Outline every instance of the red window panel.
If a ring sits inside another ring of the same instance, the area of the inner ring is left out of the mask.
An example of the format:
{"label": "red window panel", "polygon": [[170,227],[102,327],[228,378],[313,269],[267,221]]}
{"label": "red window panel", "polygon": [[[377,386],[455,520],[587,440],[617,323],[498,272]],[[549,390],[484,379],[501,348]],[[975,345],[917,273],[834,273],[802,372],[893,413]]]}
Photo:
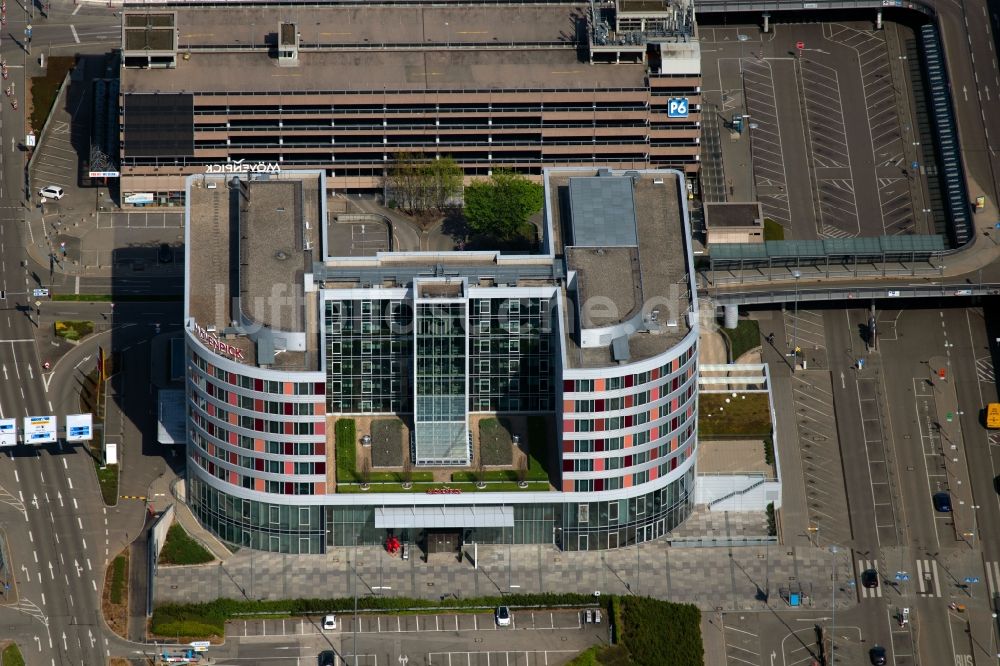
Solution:
{"label": "red window panel", "polygon": [[594,432],[603,432],[605,429],[605,419],[595,419]]}
{"label": "red window panel", "polygon": [[293,407],[294,407],[293,403],[287,402],[283,405],[285,415],[293,415]]}
{"label": "red window panel", "polygon": [[259,458],[254,458],[254,470],[263,472],[264,468],[264,460]]}
{"label": "red window panel", "polygon": [[572,472],[573,470],[574,461],[569,459],[563,461],[563,471],[568,472]]}
{"label": "red window panel", "polygon": [[574,421],[567,418],[564,422],[563,428],[564,432],[569,433],[574,432]]}
{"label": "red window panel", "polygon": [[314,395],[325,395],[326,387],[324,382],[316,382],[314,385]]}
{"label": "red window panel", "polygon": [[263,419],[254,419],[254,429],[259,432],[265,432],[264,421]]}
{"label": "red window panel", "polygon": [[634,396],[632,395],[629,395],[625,396],[625,407],[628,408],[632,407],[634,402]]}
{"label": "red window panel", "polygon": [[215,395],[215,388],[214,384],[210,383],[206,383],[206,392],[207,392],[209,396],[214,397]]}
{"label": "red window panel", "polygon": [[574,380],[566,379],[564,382],[564,386],[563,388],[564,392],[574,392]]}
{"label": "red window panel", "polygon": [[573,452],[574,448],[574,440],[563,440],[563,451],[569,453]]}
{"label": "red window panel", "polygon": [[596,410],[597,412],[601,412],[605,411],[605,400],[603,399],[598,399],[595,404]]}
{"label": "red window panel", "polygon": [[632,387],[634,384],[635,375],[627,375],[624,377],[625,381],[625,387],[628,388]]}
{"label": "red window panel", "polygon": [[231,464],[237,464],[237,454],[234,452],[229,452],[228,459],[229,457],[228,462]]}
{"label": "red window panel", "polygon": [[254,390],[257,391],[263,391],[264,389],[264,383],[262,379],[256,378],[254,380]]}
{"label": "red window panel", "polygon": [[604,484],[604,480],[602,479],[595,479],[594,482],[594,487],[595,491],[602,491],[603,489]]}
{"label": "red window panel", "polygon": [[605,443],[605,439],[599,439],[595,441],[595,451],[600,452],[604,450]]}
{"label": "red window panel", "polygon": [[624,457],[624,467],[631,467],[632,465],[633,455],[629,455]]}
{"label": "red window panel", "polygon": [[284,485],[284,489],[283,494],[289,495],[293,494],[293,483],[287,481]]}
{"label": "red window panel", "polygon": [[325,435],[325,421],[321,421],[314,424],[314,431],[316,435]]}
{"label": "red window panel", "polygon": [[625,427],[627,428],[632,426],[633,424],[633,415],[627,415],[624,417],[625,423]]}
{"label": "red window panel", "polygon": [[289,455],[289,456],[294,454],[294,447],[293,443],[287,442],[284,445],[284,455]]}
{"label": "red window panel", "polygon": [[319,463],[315,463],[315,473],[318,474],[325,474],[325,462],[317,462]]}
{"label": "red window panel", "polygon": [[294,434],[294,422],[284,422],[284,433],[288,435]]}
{"label": "red window panel", "polygon": [[674,457],[671,461],[670,469],[672,470],[676,469],[678,462],[678,457]]}
{"label": "red window panel", "polygon": [[313,445],[315,455],[325,455],[325,442],[318,442]]}
{"label": "red window panel", "polygon": [[651,376],[653,380],[659,379],[661,375],[661,372],[659,367],[655,368],[651,371]]}
{"label": "red window panel", "polygon": [[227,382],[232,385],[236,385],[238,382],[235,373],[231,372],[227,373]]}
{"label": "red window panel", "polygon": [[259,412],[263,412],[264,408],[264,403],[263,399],[254,399],[254,407],[255,411]]}
{"label": "red window panel", "polygon": [[215,469],[215,463],[210,461],[209,461],[208,465],[208,469],[209,473],[214,475]]}

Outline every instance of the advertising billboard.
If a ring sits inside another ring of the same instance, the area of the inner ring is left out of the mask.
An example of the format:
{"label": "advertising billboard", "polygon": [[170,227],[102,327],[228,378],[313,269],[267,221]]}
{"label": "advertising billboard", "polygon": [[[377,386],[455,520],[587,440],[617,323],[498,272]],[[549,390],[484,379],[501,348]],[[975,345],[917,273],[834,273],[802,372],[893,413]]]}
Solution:
{"label": "advertising billboard", "polygon": [[46,416],[33,416],[25,417],[23,421],[24,426],[24,444],[37,444],[52,443],[57,441],[57,418],[53,415]]}
{"label": "advertising billboard", "polygon": [[93,437],[92,413],[74,414],[66,415],[66,441],[71,442],[90,441]]}
{"label": "advertising billboard", "polygon": [[16,446],[17,442],[17,436],[16,419],[12,418],[7,419],[0,419],[0,447]]}

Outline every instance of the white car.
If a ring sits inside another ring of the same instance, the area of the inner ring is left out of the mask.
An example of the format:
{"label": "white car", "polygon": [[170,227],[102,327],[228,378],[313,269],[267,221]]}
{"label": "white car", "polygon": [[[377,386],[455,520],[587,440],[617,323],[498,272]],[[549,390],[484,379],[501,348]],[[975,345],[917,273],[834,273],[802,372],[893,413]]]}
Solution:
{"label": "white car", "polygon": [[511,618],[509,608],[506,606],[500,606],[496,609],[495,616],[497,626],[503,627],[510,626],[511,622]]}
{"label": "white car", "polygon": [[336,618],[334,614],[330,614],[323,617],[322,627],[324,631],[332,630],[336,630],[337,626]]}
{"label": "white car", "polygon": [[63,198],[64,194],[65,194],[63,188],[52,185],[41,188],[38,192],[39,197],[49,199],[57,200]]}

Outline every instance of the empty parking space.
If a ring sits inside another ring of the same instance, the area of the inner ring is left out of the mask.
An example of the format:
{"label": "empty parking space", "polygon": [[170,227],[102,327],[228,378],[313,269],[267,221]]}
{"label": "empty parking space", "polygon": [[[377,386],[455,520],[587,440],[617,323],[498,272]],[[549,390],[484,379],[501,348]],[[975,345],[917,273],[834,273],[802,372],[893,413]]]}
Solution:
{"label": "empty parking space", "polygon": [[383,633],[403,633],[500,631],[525,630],[529,631],[580,630],[585,627],[580,611],[525,611],[512,611],[511,626],[498,627],[492,613],[460,613],[417,615],[383,615],[361,614],[355,619],[351,614],[337,615],[337,629],[324,632],[321,628],[322,617],[258,620],[242,620],[232,623],[231,632],[240,636],[262,636],[303,635],[323,633],[353,633],[356,627],[358,633],[368,634]]}
{"label": "empty parking space", "polygon": [[851,532],[834,411],[832,388],[829,372],[800,372],[793,376],[793,394],[797,428],[805,478],[808,515],[811,527],[819,533],[816,538],[829,543],[845,543],[851,540]]}
{"label": "empty parking space", "polygon": [[37,185],[36,189],[49,184],[53,184],[65,187],[77,181],[78,158],[72,144],[71,129],[70,123],[65,120],[54,120],[50,126],[43,145],[38,147],[38,152],[32,164],[32,170],[33,184]]}
{"label": "empty parking space", "polygon": [[871,141],[871,150],[876,168],[878,194],[884,234],[891,235],[912,232],[915,222],[909,183],[912,166],[906,159],[896,94],[897,84],[894,80],[884,31],[863,30],[840,24],[832,24],[824,27],[827,38],[853,49],[857,55],[863,90],[865,108]]}
{"label": "empty parking space", "polygon": [[787,175],[785,169],[781,132],[779,127],[772,67],[769,61],[762,59],[743,59],[743,82],[747,111],[752,120],[753,127],[750,131],[752,168],[757,195],[766,216],[786,227],[791,224],[791,214],[789,209],[787,187]]}
{"label": "empty parking space", "polygon": [[97,212],[97,228],[122,230],[133,229],[179,229],[183,227],[184,217],[182,213],[151,212],[115,212],[111,213]]}
{"label": "empty parking space", "polygon": [[427,665],[432,666],[552,666],[566,663],[572,659],[578,652],[574,650],[545,650],[541,651],[493,651],[471,652],[432,652],[427,654]]}
{"label": "empty parking space", "polygon": [[889,472],[882,422],[879,388],[874,377],[860,377],[857,381],[858,402],[873,498],[877,540],[880,547],[884,547],[900,545],[904,541],[897,518]]}
{"label": "empty parking space", "polygon": [[818,198],[818,236],[837,238],[858,236],[859,232],[858,212],[854,192],[854,183],[838,71],[832,67],[808,58],[802,58],[799,70],[806,120],[806,126]]}
{"label": "empty parking space", "polygon": [[[912,140],[911,99],[918,76],[899,57],[897,44],[866,22],[850,24],[773,24],[773,31],[762,35],[755,26],[730,27],[728,33],[716,28],[704,32],[712,47],[704,49],[707,93],[725,121],[742,116],[745,126],[741,134],[733,131],[732,147],[722,142],[727,197],[739,197],[746,187],[733,189],[732,184],[753,183],[752,196],[761,202],[765,216],[783,225],[789,238],[844,238],[917,233],[915,211],[926,210],[922,164],[914,168],[920,146]],[[913,31],[892,25],[904,42]],[[749,150],[740,146],[741,137],[749,137]],[[752,174],[744,172],[749,158]]]}
{"label": "empty parking space", "polygon": [[762,663],[760,654],[759,615],[755,613],[730,613],[722,615],[727,666],[758,666]]}

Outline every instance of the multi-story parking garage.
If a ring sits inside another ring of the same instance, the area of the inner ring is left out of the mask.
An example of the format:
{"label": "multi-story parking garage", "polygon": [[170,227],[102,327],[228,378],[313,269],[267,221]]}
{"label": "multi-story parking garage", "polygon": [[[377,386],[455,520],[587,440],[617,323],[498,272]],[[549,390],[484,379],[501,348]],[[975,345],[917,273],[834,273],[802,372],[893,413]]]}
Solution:
{"label": "multi-story parking garage", "polygon": [[228,3],[223,6],[158,4],[155,9],[126,7],[123,17],[123,52],[120,93],[122,118],[121,187],[123,205],[181,205],[187,176],[213,169],[323,169],[329,186],[339,191],[380,189],[386,168],[400,152],[421,158],[454,157],[469,177],[484,176],[501,166],[539,177],[544,166],[605,165],[617,168],[676,168],[693,175],[698,167],[700,124],[700,60],[692,6],[689,2],[621,0],[596,6],[576,1],[533,5],[468,2],[302,6]]}
{"label": "multi-story parking garage", "polygon": [[391,535],[435,549],[473,540],[479,543],[552,543],[569,550],[614,548],[662,536],[683,520],[692,508],[697,427],[697,320],[683,172],[575,168],[544,171],[546,206],[539,250],[526,255],[491,251],[419,253],[403,246],[363,251],[369,238],[383,234],[380,220],[327,220],[323,171],[237,176],[195,175],[187,180],[186,295],[189,502],[202,521],[229,543],[282,552],[322,552],[327,546],[382,542]]}

